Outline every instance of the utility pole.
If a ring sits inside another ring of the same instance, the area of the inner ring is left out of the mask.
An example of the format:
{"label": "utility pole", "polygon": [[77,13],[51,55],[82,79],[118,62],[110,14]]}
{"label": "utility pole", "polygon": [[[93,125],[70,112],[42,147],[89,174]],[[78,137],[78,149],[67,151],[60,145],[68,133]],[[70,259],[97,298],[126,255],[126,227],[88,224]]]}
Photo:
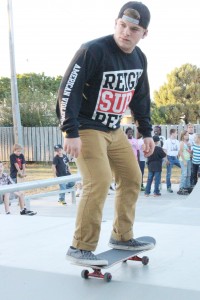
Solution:
{"label": "utility pole", "polygon": [[12,0],[7,0],[8,19],[9,21],[9,38],[10,58],[11,79],[11,87],[12,103],[13,123],[14,142],[23,146],[22,130],[20,112],[18,95],[18,91],[16,73],[15,62],[14,41],[14,36],[13,21],[12,4]]}

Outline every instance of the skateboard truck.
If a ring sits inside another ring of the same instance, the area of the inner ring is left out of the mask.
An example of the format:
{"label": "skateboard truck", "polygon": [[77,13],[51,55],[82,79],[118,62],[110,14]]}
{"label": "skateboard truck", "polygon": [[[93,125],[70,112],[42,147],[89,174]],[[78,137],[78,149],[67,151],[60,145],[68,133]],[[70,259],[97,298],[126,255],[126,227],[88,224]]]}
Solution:
{"label": "skateboard truck", "polygon": [[128,261],[126,260],[137,261],[141,261],[143,265],[147,265],[149,262],[149,257],[147,256],[143,256],[142,258],[138,256],[135,256],[131,257],[123,261],[124,262]]}
{"label": "skateboard truck", "polygon": [[112,277],[111,273],[107,272],[103,274],[101,271],[101,269],[98,269],[92,268],[93,270],[94,271],[90,273],[88,270],[82,270],[81,275],[82,278],[87,279],[90,277],[98,278],[102,279],[107,282],[110,282],[112,278]]}
{"label": "skateboard truck", "polygon": [[[82,278],[87,279],[90,277],[98,278],[102,279],[107,282],[110,282],[112,278],[112,277],[111,273],[107,272],[103,274],[100,267],[98,268],[92,267],[91,265],[91,267],[93,270],[93,272],[90,272],[86,269],[82,270],[81,275]],[[143,265],[147,265],[149,262],[149,258],[147,256],[143,256],[142,258],[138,256],[132,256],[134,257],[129,257],[129,258],[123,261],[124,262],[128,261],[126,260],[134,261],[138,261],[142,262]]]}

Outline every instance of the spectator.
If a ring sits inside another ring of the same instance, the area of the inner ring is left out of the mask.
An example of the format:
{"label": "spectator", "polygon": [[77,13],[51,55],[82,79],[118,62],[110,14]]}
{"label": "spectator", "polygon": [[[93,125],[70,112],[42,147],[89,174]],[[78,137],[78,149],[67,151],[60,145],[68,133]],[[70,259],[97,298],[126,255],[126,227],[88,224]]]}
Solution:
{"label": "spectator", "polygon": [[[53,168],[53,173],[55,177],[59,177],[64,176],[71,175],[71,173],[69,167],[69,162],[68,157],[64,154],[63,153],[63,149],[61,145],[59,144],[58,144],[54,146],[55,155],[53,159],[52,170]],[[71,188],[76,184],[73,182],[67,182],[69,183],[65,183],[59,184],[60,188],[61,191],[67,189]],[[59,194],[59,198],[58,202],[64,205],[66,205],[65,196],[65,192]]]}
{"label": "spectator", "polygon": [[26,164],[24,156],[22,153],[22,146],[18,144],[14,144],[13,148],[13,152],[10,156],[10,176],[15,183],[17,183],[17,177],[22,178],[24,178],[26,175]]}
{"label": "spectator", "polygon": [[143,137],[138,133],[137,137],[138,137],[139,154],[139,164],[142,176],[141,189],[141,191],[145,191],[144,182],[144,172],[145,168],[146,158],[144,155],[143,145],[144,145]]}
{"label": "spectator", "polygon": [[192,123],[188,123],[187,126],[187,131],[189,135],[189,142],[191,146],[193,145],[195,133],[194,135],[194,125]]}
{"label": "spectator", "polygon": [[127,136],[128,140],[131,145],[133,152],[135,156],[139,163],[140,158],[139,157],[140,153],[139,152],[139,146],[138,141],[134,136],[134,130],[130,127],[128,127],[125,132]]}
{"label": "spectator", "polygon": [[[19,199],[20,213],[21,215],[25,215],[32,216],[36,214],[37,213],[29,210],[28,210],[25,208],[24,195],[22,192],[14,192],[14,193]],[[4,171],[4,167],[2,161],[0,161],[0,186],[5,185],[15,184],[16,183],[12,180],[10,176],[3,172]],[[3,196],[3,200],[6,214],[9,215],[10,213],[9,199],[10,193],[5,193]]]}
{"label": "spectator", "polygon": [[194,142],[192,146],[192,178],[192,186],[195,186],[198,180],[198,174],[200,167],[200,134],[198,133],[196,133],[194,137]]}
{"label": "spectator", "polygon": [[[194,135],[195,137],[194,130],[194,125],[192,123],[188,123],[187,126],[187,130],[189,134],[189,142],[192,148],[194,141]],[[193,163],[191,163],[191,188],[193,185]],[[192,161],[192,156],[191,159]]]}
{"label": "spectator", "polygon": [[161,135],[161,126],[157,125],[156,125],[153,130],[154,130],[154,135],[159,136],[159,141],[161,142],[157,145],[163,147],[164,143],[166,139],[165,137]]}
{"label": "spectator", "polygon": [[163,147],[157,146],[161,143],[160,142],[159,136],[153,136],[153,139],[155,143],[155,148],[153,154],[147,158],[148,174],[147,184],[146,187],[145,192],[145,196],[149,196],[151,192],[151,187],[153,180],[154,179],[155,179],[154,188],[154,197],[161,196],[160,190],[159,188],[161,180],[162,164],[163,158],[166,157],[166,154],[162,148]]}
{"label": "spectator", "polygon": [[173,193],[173,191],[171,187],[171,177],[172,169],[174,165],[180,168],[181,168],[180,162],[178,158],[179,148],[180,150],[180,144],[178,140],[177,139],[177,130],[175,129],[170,129],[170,137],[164,142],[163,149],[166,153],[167,154],[166,167],[167,165],[166,180],[167,190],[169,193]]}
{"label": "spectator", "polygon": [[188,195],[188,194],[190,191],[191,183],[190,185],[191,169],[191,146],[189,142],[189,133],[185,130],[181,132],[180,141],[179,157],[181,168],[181,178],[180,183],[179,190],[177,193],[177,194],[182,195]]}

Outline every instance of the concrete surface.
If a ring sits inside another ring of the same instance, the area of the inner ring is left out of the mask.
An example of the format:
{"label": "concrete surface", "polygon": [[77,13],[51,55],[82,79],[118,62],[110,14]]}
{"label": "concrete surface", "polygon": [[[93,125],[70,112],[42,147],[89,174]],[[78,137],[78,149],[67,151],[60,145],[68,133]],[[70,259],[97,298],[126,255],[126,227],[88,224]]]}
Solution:
{"label": "concrete surface", "polygon": [[[102,299],[177,300],[200,300],[200,253],[199,249],[200,243],[200,181],[190,196],[183,196],[177,195],[178,185],[173,185],[174,193],[170,195],[163,184],[161,197],[145,197],[141,191],[137,206],[136,221],[134,227],[135,236],[150,235],[156,238],[157,244],[154,249],[146,253],[150,259],[149,266],[144,266],[138,262],[129,262],[116,265],[110,269],[106,270],[112,273],[113,278],[111,282],[107,283],[99,279],[82,279],[80,275],[82,267],[71,265],[65,258],[65,253],[71,242],[74,226],[76,211],[79,199],[76,205],[71,203],[69,198],[67,206],[62,206],[58,204],[56,197],[39,199],[31,201],[32,209],[39,213],[35,216],[31,217],[19,215],[19,207],[16,202],[11,205],[11,215],[5,215],[3,205],[0,206],[0,300],[78,300],[84,298],[97,300]],[[108,196],[104,210],[100,240],[96,253],[106,250],[112,226],[114,191]]]}

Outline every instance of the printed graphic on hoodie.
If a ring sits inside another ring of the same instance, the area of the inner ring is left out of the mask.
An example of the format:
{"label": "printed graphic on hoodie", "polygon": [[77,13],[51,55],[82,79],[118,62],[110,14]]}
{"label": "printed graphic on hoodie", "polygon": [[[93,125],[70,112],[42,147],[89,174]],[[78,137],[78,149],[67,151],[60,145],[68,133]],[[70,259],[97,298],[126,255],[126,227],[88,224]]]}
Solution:
{"label": "printed graphic on hoodie", "polygon": [[116,124],[119,122],[127,108],[134,94],[136,85],[137,85],[139,79],[142,74],[143,70],[138,69],[136,70],[129,70],[108,72],[104,72],[102,82],[99,93],[96,106],[92,118],[94,120],[99,121],[108,127],[112,128],[116,128]]}

